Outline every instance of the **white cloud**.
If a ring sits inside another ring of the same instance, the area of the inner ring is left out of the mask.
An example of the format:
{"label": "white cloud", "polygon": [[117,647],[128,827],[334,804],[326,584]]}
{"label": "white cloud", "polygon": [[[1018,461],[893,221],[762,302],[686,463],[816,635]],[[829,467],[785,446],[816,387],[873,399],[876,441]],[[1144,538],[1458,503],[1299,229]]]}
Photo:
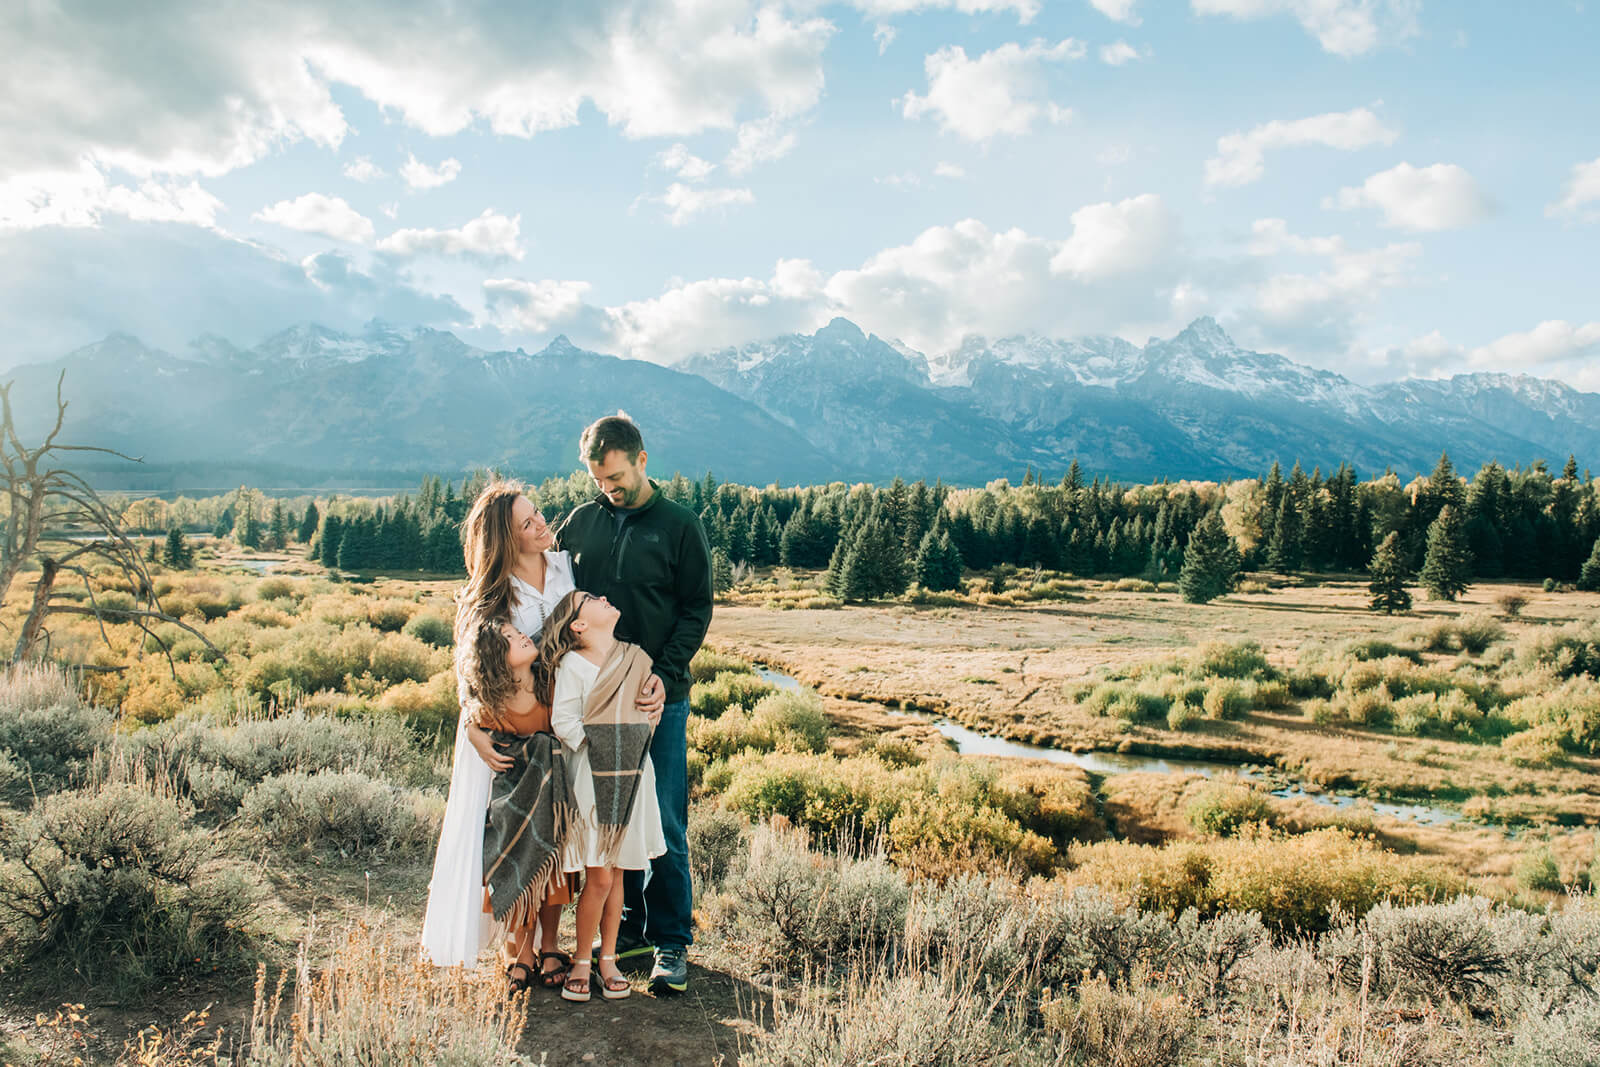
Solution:
{"label": "white cloud", "polygon": [[773,161],[787,155],[796,144],[796,137],[775,115],[743,123],[738,127],[735,145],[723,162],[731,174],[743,175],[758,164]]}
{"label": "white cloud", "polygon": [[1133,158],[1133,151],[1131,146],[1125,143],[1110,145],[1098,152],[1095,157],[1096,162],[1107,167],[1119,166],[1125,164]]}
{"label": "white cloud", "polygon": [[75,5],[0,5],[0,38],[10,45],[0,81],[0,181],[19,172],[71,170],[84,158],[136,175],[220,175],[300,140],[336,148],[350,130],[333,88],[348,86],[400,121],[435,137],[456,134],[479,122],[496,135],[525,137],[578,123],[581,105],[590,103],[627,137],[682,136],[710,129],[731,129],[746,115],[796,116],[814,106],[823,87],[822,52],[835,28],[825,18],[794,15],[761,0],[687,4],[664,0],[596,0],[592,3],[542,6],[536,18],[517,5],[480,5],[468,9],[417,0],[355,0],[331,6],[317,0],[288,0],[270,5],[218,5],[200,0],[170,0],[155,17],[144,4],[112,4],[86,18]]}
{"label": "white cloud", "polygon": [[1470,362],[1479,367],[1502,367],[1520,370],[1580,359],[1588,360],[1600,355],[1600,321],[1575,325],[1563,320],[1549,320],[1540,323],[1530,331],[1507,334],[1488,344],[1473,349],[1469,354]]}
{"label": "white cloud", "polygon": [[525,255],[520,243],[520,214],[509,218],[487,209],[478,217],[456,229],[401,229],[379,241],[376,247],[381,253],[401,257],[411,257],[424,254],[465,257],[488,260],[506,258],[520,261]]}
{"label": "white cloud", "polygon": [[1375,206],[1383,212],[1385,226],[1415,231],[1441,231],[1465,226],[1485,218],[1492,211],[1488,198],[1468,172],[1458,165],[1441,163],[1419,169],[1403,162],[1395,167],[1371,176],[1359,187],[1344,187],[1335,200],[1325,201],[1324,206],[1336,205],[1344,210]]}
{"label": "white cloud", "polygon": [[431,167],[417,160],[415,156],[408,153],[407,162],[400,167],[399,172],[409,188],[415,190],[436,188],[449,183],[459,176],[461,169],[461,163],[456,158],[447,158],[436,167]]}
{"label": "white cloud", "polygon": [[399,210],[399,206],[398,202],[389,202],[380,206],[380,210],[388,219],[393,220],[397,218]]}
{"label": "white cloud", "polygon": [[926,97],[910,92],[898,100],[905,118],[916,119],[927,113],[935,116],[944,132],[952,132],[968,140],[983,142],[999,134],[1017,136],[1029,133],[1039,120],[1062,122],[1070,118],[1070,111],[1049,100],[1044,85],[1044,64],[1079,59],[1086,53],[1083,43],[1068,37],[1052,46],[1038,39],[1025,46],[1010,42],[971,60],[961,46],[947,46],[925,57],[924,67],[930,85]]}
{"label": "white cloud", "polygon": [[934,171],[935,176],[951,179],[961,179],[966,177],[966,173],[963,167],[953,163],[942,161],[935,164]]}
{"label": "white cloud", "polygon": [[1124,41],[1120,40],[1100,48],[1099,53],[1102,62],[1112,66],[1122,66],[1129,62],[1144,57],[1143,52]]}
{"label": "white cloud", "polygon": [[1240,19],[1252,19],[1281,15],[1290,15],[1331,54],[1348,57],[1364,54],[1384,44],[1396,44],[1419,33],[1417,16],[1422,0],[1191,0],[1192,11],[1202,15],[1225,15]]}
{"label": "white cloud", "polygon": [[1406,284],[1423,249],[1415,242],[1398,242],[1371,249],[1351,249],[1342,236],[1306,237],[1292,233],[1283,219],[1268,218],[1255,221],[1247,251],[1262,261],[1286,255],[1323,260],[1313,269],[1280,269],[1255,285],[1250,296],[1259,335],[1264,341],[1301,352],[1342,352],[1352,347],[1358,327],[1370,316],[1373,304],[1384,290]]}
{"label": "white cloud", "polygon": [[1020,23],[1027,24],[1041,11],[1042,0],[851,0],[851,5],[869,17],[881,19],[902,15],[941,10],[952,10],[966,15],[1014,12]]}
{"label": "white cloud", "polygon": [[115,331],[131,333],[148,344],[176,352],[203,333],[214,333],[248,345],[295,322],[315,321],[336,329],[358,332],[369,319],[451,328],[472,319],[451,297],[420,291],[414,282],[380,262],[367,274],[342,255],[328,252],[299,263],[265,246],[190,224],[132,220],[108,214],[97,228],[46,227],[0,231],[0,321],[7,323],[9,344],[0,361],[53,359]]}
{"label": "white cloud", "polygon": [[880,23],[873,29],[873,38],[878,47],[878,55],[883,56],[897,36],[897,30],[892,24]]}
{"label": "white cloud", "polygon": [[1157,194],[1145,194],[1116,203],[1101,203],[1078,208],[1071,217],[1073,232],[1050,260],[1052,270],[1085,279],[1097,279],[1149,269],[1172,255],[1178,242],[1178,222]]}
{"label": "white cloud", "polygon": [[299,231],[320,234],[351,243],[369,244],[375,236],[374,224],[354,209],[344,199],[311,192],[292,200],[281,201],[263,208],[254,215],[256,219]]}
{"label": "white cloud", "polygon": [[921,185],[921,178],[916,172],[906,171],[873,178],[875,183],[898,188],[913,188]]}
{"label": "white cloud", "polygon": [[700,181],[715,170],[716,165],[693,155],[683,143],[677,143],[657,154],[652,161],[654,165],[688,181]]}
{"label": "white cloud", "polygon": [[632,357],[670,363],[690,353],[742,343],[750,339],[815,328],[828,320],[821,298],[822,275],[807,261],[779,260],[771,278],[712,278],[674,285],[658,297],[605,309],[610,345]]}
{"label": "white cloud", "polygon": [[1205,161],[1206,184],[1213,186],[1242,186],[1260,179],[1264,172],[1265,150],[1298,145],[1317,144],[1348,151],[1379,144],[1392,144],[1399,136],[1366,107],[1345,112],[1324,114],[1296,120],[1274,120],[1242,133],[1232,133],[1218,139],[1216,156]]}
{"label": "white cloud", "polygon": [[344,166],[342,172],[346,177],[359,182],[370,182],[385,177],[386,173],[382,168],[373,163],[369,157],[361,156]]}
{"label": "white cloud", "polygon": [[1545,212],[1548,217],[1558,217],[1587,222],[1600,221],[1600,158],[1591,161],[1575,164],[1563,189],[1561,199],[1547,206]]}
{"label": "white cloud", "polygon": [[185,183],[147,179],[137,185],[113,184],[104,171],[86,161],[75,170],[15,175],[0,181],[0,230],[56,226],[80,228],[98,226],[106,216],[121,216],[135,221],[178,222],[214,229],[216,213],[224,207],[221,201],[193,181]]}
{"label": "white cloud", "polygon": [[484,280],[483,287],[491,319],[497,322],[502,329],[517,329],[540,333],[580,318],[586,311],[585,297],[591,287],[589,283],[581,281],[542,280],[534,282],[502,278]]}
{"label": "white cloud", "polygon": [[1099,12],[1112,20],[1135,26],[1140,25],[1141,19],[1133,12],[1137,0],[1090,0],[1091,5]]}
{"label": "white cloud", "polygon": [[668,209],[668,222],[674,226],[684,225],[696,216],[707,212],[754,202],[754,196],[749,188],[719,188],[693,187],[680,183],[672,183],[662,196],[653,199]]}

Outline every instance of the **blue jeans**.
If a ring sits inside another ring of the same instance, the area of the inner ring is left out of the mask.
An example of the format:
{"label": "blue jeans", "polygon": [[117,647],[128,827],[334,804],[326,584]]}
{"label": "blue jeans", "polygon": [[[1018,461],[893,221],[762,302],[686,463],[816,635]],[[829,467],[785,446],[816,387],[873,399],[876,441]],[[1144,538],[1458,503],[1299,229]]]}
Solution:
{"label": "blue jeans", "polygon": [[686,724],[689,711],[688,699],[667,703],[650,745],[656,789],[667,852],[653,860],[649,871],[624,871],[625,908],[620,933],[624,939],[643,939],[659,947],[687,947],[693,943],[692,928],[693,892],[688,858],[687,835],[688,790]]}

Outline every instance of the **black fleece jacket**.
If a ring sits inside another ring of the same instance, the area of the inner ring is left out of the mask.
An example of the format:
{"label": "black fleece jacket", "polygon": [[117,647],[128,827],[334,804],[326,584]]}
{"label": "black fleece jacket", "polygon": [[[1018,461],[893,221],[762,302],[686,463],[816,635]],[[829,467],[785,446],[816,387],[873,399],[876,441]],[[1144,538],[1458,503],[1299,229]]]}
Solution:
{"label": "black fleece jacket", "polygon": [[619,512],[602,493],[574,509],[557,531],[557,547],[571,553],[577,588],[606,597],[622,613],[616,630],[618,637],[641,646],[653,659],[655,672],[664,680],[668,703],[689,698],[689,664],[708,630],[712,615],[713,590],[709,546],[703,527],[694,512],[667,497],[653,480],[653,492],[643,508]]}

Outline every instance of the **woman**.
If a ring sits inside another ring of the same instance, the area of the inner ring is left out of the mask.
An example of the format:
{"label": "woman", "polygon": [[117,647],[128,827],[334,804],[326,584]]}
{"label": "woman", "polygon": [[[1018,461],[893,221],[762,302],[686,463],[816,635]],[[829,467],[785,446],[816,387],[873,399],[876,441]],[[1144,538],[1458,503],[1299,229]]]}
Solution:
{"label": "woman", "polygon": [[[484,909],[482,858],[484,823],[493,772],[509,768],[511,759],[493,749],[488,733],[478,724],[481,710],[464,686],[474,643],[459,632],[463,619],[503,618],[522,633],[537,639],[554,604],[574,588],[569,554],[552,551],[555,535],[518,481],[496,480],[487,485],[475,500],[461,528],[469,582],[457,595],[456,671],[461,705],[449,795],[441,830],[421,936],[424,953],[438,966],[472,965],[500,931]],[[539,932],[536,924],[504,933],[516,962],[531,969]],[[661,709],[665,690],[653,674],[646,682],[637,703],[645,713]],[[558,961],[546,960],[552,975],[560,970]],[[546,939],[554,944],[553,929]]]}

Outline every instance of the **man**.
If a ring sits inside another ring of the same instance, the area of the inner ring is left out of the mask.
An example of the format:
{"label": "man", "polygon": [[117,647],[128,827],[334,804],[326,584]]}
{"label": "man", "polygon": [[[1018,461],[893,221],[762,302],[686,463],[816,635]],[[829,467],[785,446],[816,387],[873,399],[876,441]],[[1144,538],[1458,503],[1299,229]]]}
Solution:
{"label": "man", "polygon": [[650,872],[625,872],[625,910],[618,946],[619,958],[655,950],[649,988],[656,993],[685,991],[688,983],[686,952],[692,941],[692,888],[686,836],[688,798],[686,725],[690,684],[689,665],[711,622],[713,591],[708,540],[696,514],[668,498],[646,475],[647,456],[638,427],[621,411],[587,426],[580,439],[580,455],[600,492],[594,499],[574,509],[558,531],[558,547],[571,553],[579,589],[607,597],[622,612],[616,635],[641,646],[654,660],[654,670],[665,686],[665,707],[650,746],[667,852],[653,861]]}

